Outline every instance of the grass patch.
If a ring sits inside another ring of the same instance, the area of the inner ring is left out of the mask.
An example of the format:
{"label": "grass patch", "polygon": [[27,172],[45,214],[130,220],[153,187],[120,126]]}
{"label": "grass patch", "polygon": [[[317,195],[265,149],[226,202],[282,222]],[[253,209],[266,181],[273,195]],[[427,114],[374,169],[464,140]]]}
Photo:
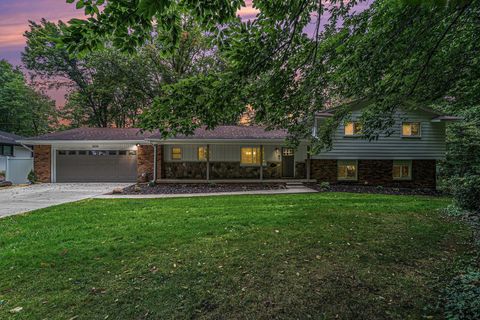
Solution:
{"label": "grass patch", "polygon": [[[77,315],[79,319],[157,319],[190,318],[214,319],[327,318],[419,318],[424,315],[439,315],[425,308],[437,302],[443,285],[450,280],[456,263],[468,256],[471,231],[466,226],[443,218],[437,209],[447,206],[449,199],[414,196],[396,196],[337,193],[318,194],[155,199],[89,200],[48,208],[30,214],[0,219],[0,318],[29,319],[68,319]],[[10,310],[20,306],[24,309],[12,315]]]}

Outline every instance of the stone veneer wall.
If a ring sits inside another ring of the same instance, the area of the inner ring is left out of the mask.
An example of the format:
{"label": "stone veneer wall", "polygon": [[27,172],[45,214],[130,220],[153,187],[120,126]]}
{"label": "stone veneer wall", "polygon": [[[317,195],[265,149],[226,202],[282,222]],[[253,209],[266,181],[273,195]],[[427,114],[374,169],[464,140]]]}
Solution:
{"label": "stone veneer wall", "polygon": [[358,160],[358,181],[337,181],[337,160],[323,160],[311,159],[311,178],[315,179],[319,182],[328,182],[334,184],[379,185],[393,187],[420,188],[436,188],[436,160],[412,160],[412,180],[393,180],[392,174],[393,160]]}
{"label": "stone veneer wall", "polygon": [[[260,179],[260,167],[256,166],[244,166],[239,163],[241,162],[210,162],[210,179]],[[167,179],[206,179],[206,162],[178,162],[164,162],[164,177]],[[264,179],[280,179],[282,174],[281,162],[268,162],[263,168],[263,175]]]}
{"label": "stone veneer wall", "polygon": [[[139,145],[137,148],[137,182],[147,182],[153,180],[154,156],[154,147],[151,145]],[[161,178],[163,166],[162,165],[162,159],[163,149],[160,144],[157,148],[157,178]]]}
{"label": "stone veneer wall", "polygon": [[51,150],[51,145],[34,145],[34,171],[37,177],[37,182],[50,183],[51,181],[51,161],[52,157]]}

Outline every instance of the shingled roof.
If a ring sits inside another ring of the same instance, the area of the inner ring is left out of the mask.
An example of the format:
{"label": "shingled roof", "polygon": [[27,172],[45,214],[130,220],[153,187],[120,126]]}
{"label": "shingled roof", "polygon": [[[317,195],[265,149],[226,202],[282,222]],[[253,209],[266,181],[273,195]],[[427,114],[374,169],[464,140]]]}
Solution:
{"label": "shingled roof", "polygon": [[[178,135],[167,140],[223,140],[221,139],[230,140],[243,140],[266,139],[285,139],[287,136],[287,130],[267,130],[263,127],[259,126],[250,126],[228,125],[221,126],[218,126],[211,130],[207,130],[205,127],[197,128],[193,135],[185,136],[187,135]],[[149,138],[149,140],[161,140],[162,138],[160,134],[152,134]]]}
{"label": "shingled roof", "polygon": [[[35,137],[21,139],[24,141],[132,141],[155,140],[163,140],[159,133],[143,132],[138,128],[88,128],[84,127],[64,131],[51,133]],[[287,130],[271,130],[267,131],[264,127],[258,126],[239,126],[231,125],[229,126],[218,126],[212,130],[208,130],[204,127],[196,129],[193,135],[179,135],[175,137],[167,139],[168,140],[238,140],[273,139],[285,139],[287,136]]]}
{"label": "shingled roof", "polygon": [[15,141],[19,140],[24,139],[24,137],[11,133],[0,131],[0,144],[16,145],[20,144]]}
{"label": "shingled roof", "polygon": [[141,130],[137,128],[94,128],[82,127],[63,131],[55,132],[35,137],[27,138],[22,140],[29,141],[27,140],[36,141],[107,141],[111,140],[113,141],[117,140],[124,141],[141,141],[151,134],[145,133],[141,133]]}

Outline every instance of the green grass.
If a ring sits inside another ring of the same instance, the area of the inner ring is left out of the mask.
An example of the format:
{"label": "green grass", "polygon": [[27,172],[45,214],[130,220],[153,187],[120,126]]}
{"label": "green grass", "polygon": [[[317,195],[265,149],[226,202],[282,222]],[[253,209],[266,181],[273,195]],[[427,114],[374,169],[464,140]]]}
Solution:
{"label": "green grass", "polygon": [[[419,318],[423,315],[442,316],[424,307],[437,303],[442,286],[451,278],[454,266],[468,256],[471,232],[465,225],[443,218],[437,209],[449,203],[449,199],[408,196],[391,196],[338,193],[300,195],[244,196],[142,200],[89,200],[48,208],[24,215],[0,219],[0,319],[79,319],[164,319],[194,318],[209,319],[280,319],[299,318],[328,319]],[[24,307],[21,312],[12,315],[9,311],[16,307]]]}

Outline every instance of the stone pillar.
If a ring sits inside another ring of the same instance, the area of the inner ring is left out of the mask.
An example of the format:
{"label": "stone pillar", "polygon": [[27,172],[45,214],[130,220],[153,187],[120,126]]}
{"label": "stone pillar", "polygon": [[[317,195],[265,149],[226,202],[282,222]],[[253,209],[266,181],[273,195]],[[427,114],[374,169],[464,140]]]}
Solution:
{"label": "stone pillar", "polygon": [[34,171],[36,175],[38,182],[47,183],[51,183],[51,176],[52,172],[51,171],[52,151],[51,145],[34,145]]}

